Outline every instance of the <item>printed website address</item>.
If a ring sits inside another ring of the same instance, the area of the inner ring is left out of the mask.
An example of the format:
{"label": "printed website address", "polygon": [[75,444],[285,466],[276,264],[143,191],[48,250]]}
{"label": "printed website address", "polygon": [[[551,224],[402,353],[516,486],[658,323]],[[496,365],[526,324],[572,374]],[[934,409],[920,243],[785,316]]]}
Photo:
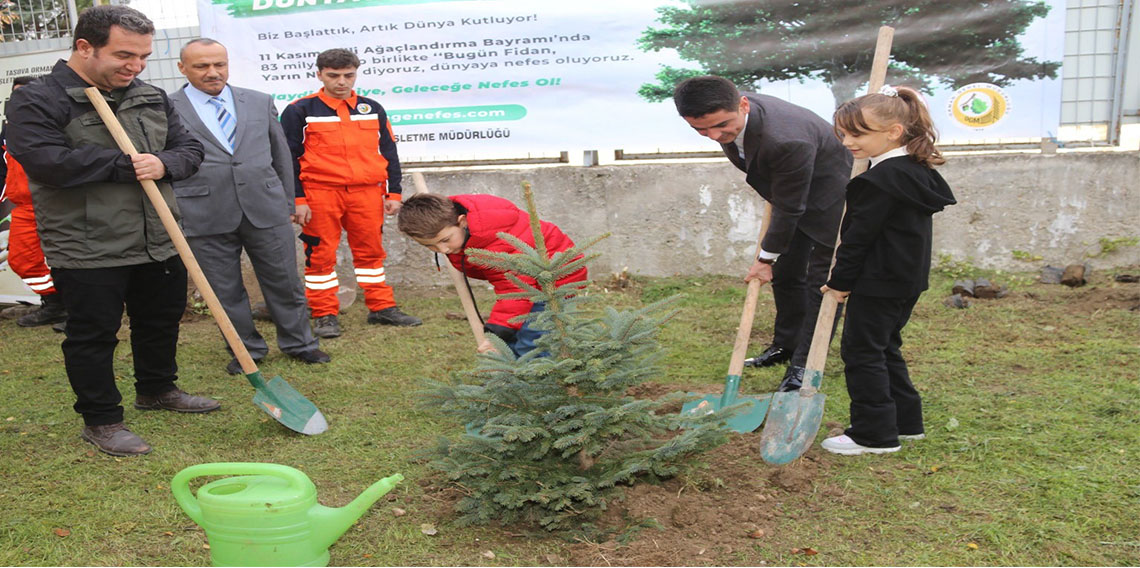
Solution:
{"label": "printed website address", "polygon": [[392,124],[408,125],[497,121],[510,121],[519,120],[526,116],[526,108],[520,105],[507,104],[509,105],[494,105],[394,110],[389,111],[389,119]]}

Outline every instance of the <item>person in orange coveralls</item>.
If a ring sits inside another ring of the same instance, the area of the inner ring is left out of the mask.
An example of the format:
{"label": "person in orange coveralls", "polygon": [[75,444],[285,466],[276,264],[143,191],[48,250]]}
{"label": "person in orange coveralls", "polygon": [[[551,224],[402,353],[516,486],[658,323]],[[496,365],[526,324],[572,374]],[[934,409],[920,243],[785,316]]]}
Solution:
{"label": "person in orange coveralls", "polygon": [[312,215],[299,237],[304,244],[306,294],[314,321],[314,334],[324,338],[338,337],[342,332],[337,317],[339,310],[336,252],[343,231],[347,232],[357,282],[364,291],[369,323],[402,326],[421,325],[421,319],[403,313],[397,306],[391,286],[386,283],[382,229],[385,214],[394,216],[401,207],[401,170],[394,137],[384,108],[377,101],[355,94],[354,86],[360,62],[355,54],[345,49],[330,49],[319,54],[316,61],[317,76],[324,86],[316,93],[298,100],[283,109],[281,120],[295,163],[297,205],[309,205]]}

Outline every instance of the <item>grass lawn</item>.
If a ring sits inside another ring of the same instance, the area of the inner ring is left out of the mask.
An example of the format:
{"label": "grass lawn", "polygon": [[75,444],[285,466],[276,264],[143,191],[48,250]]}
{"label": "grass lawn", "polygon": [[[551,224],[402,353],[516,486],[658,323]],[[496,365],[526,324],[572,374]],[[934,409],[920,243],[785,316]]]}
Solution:
{"label": "grass lawn", "polygon": [[[925,403],[927,438],[888,456],[841,457],[810,450],[817,473],[802,489],[779,493],[780,513],[766,525],[771,538],[749,541],[713,557],[699,551],[676,557],[676,565],[1140,565],[1140,310],[1140,285],[1113,283],[1110,272],[1096,274],[1089,286],[1078,289],[1029,283],[1029,278],[978,272],[1014,288],[1006,299],[977,300],[965,311],[943,307],[952,280],[937,274],[904,333],[904,352]],[[331,548],[333,565],[559,565],[572,563],[574,539],[512,527],[457,528],[446,511],[450,499],[413,455],[439,435],[455,436],[461,428],[418,406],[416,393],[424,377],[442,378],[473,363],[473,344],[466,324],[444,316],[462,312],[449,291],[397,289],[404,311],[425,318],[422,327],[403,329],[365,325],[365,309],[358,302],[341,318],[345,335],[321,343],[334,362],[313,366],[296,363],[273,348],[261,367],[268,378],[279,374],[323,410],[331,429],[310,438],[286,430],[249,403],[253,390],[243,377],[226,376],[223,342],[211,320],[189,315],[182,328],[179,356],[181,388],[220,399],[224,409],[203,416],[135,410],[129,337],[125,325],[115,359],[129,427],[154,445],[154,453],[140,458],[112,458],[82,441],[59,345],[62,337],[47,328],[21,329],[11,320],[0,321],[0,547],[0,565],[208,565],[206,536],[180,509],[170,495],[170,478],[187,466],[204,462],[259,461],[295,466],[314,479],[322,504],[341,507],[377,479],[400,472],[407,480],[375,506]],[[716,390],[725,373],[745,290],[734,277],[635,279],[629,289],[607,292],[605,276],[591,290],[598,303],[631,306],[681,292],[681,313],[664,328],[661,338],[666,352],[660,384]],[[828,394],[825,423],[847,424],[847,402],[836,340],[822,389]],[[757,316],[752,352],[767,344],[773,310],[770,292],[764,291]],[[743,389],[752,394],[772,390],[782,369],[746,370]],[[615,542],[654,538],[654,523],[644,523]],[[769,476],[775,468],[750,457],[756,476]],[[791,541],[819,552],[811,556],[791,551]],[[698,469],[688,476],[703,480],[716,473]],[[715,497],[715,484],[691,484]],[[623,562],[620,545],[609,554],[616,565]],[[491,296],[478,289],[480,306],[488,308]],[[272,345],[272,325],[259,324]],[[423,524],[432,524],[439,533],[426,536]]]}

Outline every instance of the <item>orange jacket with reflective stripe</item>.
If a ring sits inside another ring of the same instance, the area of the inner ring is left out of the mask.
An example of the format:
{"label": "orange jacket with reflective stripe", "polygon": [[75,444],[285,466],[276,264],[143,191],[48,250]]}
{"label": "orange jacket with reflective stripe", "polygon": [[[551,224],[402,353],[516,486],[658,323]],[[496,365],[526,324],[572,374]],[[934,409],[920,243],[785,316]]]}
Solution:
{"label": "orange jacket with reflective stripe", "polygon": [[322,90],[298,100],[285,108],[281,116],[281,121],[295,164],[297,198],[303,198],[305,186],[387,185],[387,192],[394,194],[401,194],[401,171],[395,141],[386,112],[378,102],[354,94],[345,100],[331,98]]}

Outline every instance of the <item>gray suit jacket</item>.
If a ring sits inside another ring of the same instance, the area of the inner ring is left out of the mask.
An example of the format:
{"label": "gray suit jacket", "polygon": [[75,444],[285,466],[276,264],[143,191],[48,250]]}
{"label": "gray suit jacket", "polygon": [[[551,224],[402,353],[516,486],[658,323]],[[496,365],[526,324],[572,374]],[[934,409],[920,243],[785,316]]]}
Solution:
{"label": "gray suit jacket", "polygon": [[184,231],[188,237],[215,235],[236,231],[244,215],[256,228],[267,228],[290,222],[289,216],[294,212],[294,176],[291,155],[270,96],[260,92],[232,86],[237,124],[234,154],[230,154],[204,124],[182,88],[170,94],[170,98],[190,132],[200,140],[205,148],[205,158],[196,175],[174,183],[174,190],[182,216]]}
{"label": "gray suit jacket", "polygon": [[779,253],[786,251],[797,228],[813,240],[828,247],[834,246],[842,215],[846,185],[849,181],[853,159],[851,154],[837,139],[830,124],[809,110],[770,96],[744,92],[750,103],[748,122],[744,136],[744,161],[731,145],[722,145],[728,159],[746,174],[747,183],[772,205],[772,220],[762,246],[765,251]]}

